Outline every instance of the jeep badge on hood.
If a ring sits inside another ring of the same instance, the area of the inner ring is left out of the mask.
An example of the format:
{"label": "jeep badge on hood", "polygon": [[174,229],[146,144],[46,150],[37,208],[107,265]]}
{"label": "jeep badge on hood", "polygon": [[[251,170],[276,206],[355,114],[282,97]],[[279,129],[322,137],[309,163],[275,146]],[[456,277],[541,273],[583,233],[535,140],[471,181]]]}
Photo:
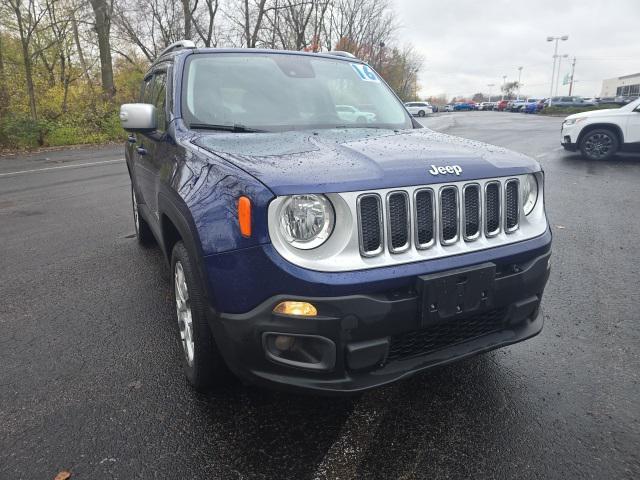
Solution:
{"label": "jeep badge on hood", "polygon": [[431,165],[431,170],[430,168],[429,173],[435,176],[440,174],[444,175],[445,174],[451,174],[455,173],[458,177],[462,172],[462,168],[458,165],[449,166],[441,167],[436,167],[435,165]]}

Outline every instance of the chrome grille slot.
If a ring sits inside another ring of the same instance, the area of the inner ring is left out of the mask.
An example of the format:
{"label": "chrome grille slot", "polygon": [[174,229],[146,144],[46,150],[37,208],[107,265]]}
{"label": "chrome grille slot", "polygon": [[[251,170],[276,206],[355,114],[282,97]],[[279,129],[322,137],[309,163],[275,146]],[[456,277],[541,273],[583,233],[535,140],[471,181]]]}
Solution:
{"label": "chrome grille slot", "polygon": [[481,203],[480,194],[480,186],[477,184],[466,184],[463,189],[463,217],[464,239],[467,241],[471,241],[479,238],[480,234],[481,217],[480,208]]}
{"label": "chrome grille slot", "polygon": [[485,188],[485,236],[490,237],[497,235],[500,231],[501,206],[500,197],[500,184],[496,181],[486,183]]}
{"label": "chrome grille slot", "polygon": [[448,245],[455,243],[459,237],[459,220],[458,197],[458,189],[454,186],[447,186],[440,189],[440,205],[439,209],[440,215],[440,230],[441,244]]}
{"label": "chrome grille slot", "polygon": [[391,253],[399,253],[407,250],[410,245],[410,227],[409,204],[409,198],[407,193],[403,191],[395,191],[388,194],[387,199],[388,235],[389,249]]}
{"label": "chrome grille slot", "polygon": [[434,194],[432,189],[422,189],[415,192],[414,208],[415,214],[416,236],[415,244],[417,249],[427,249],[435,243],[435,226],[436,220],[435,215]]}
{"label": "chrome grille slot", "polygon": [[365,257],[371,257],[380,254],[383,250],[383,240],[384,236],[383,232],[382,207],[380,196],[376,194],[364,194],[357,199],[357,205],[360,247],[361,255]]}
{"label": "chrome grille slot", "polygon": [[519,183],[517,179],[511,179],[506,182],[505,191],[505,232],[510,233],[518,229],[519,221]]}

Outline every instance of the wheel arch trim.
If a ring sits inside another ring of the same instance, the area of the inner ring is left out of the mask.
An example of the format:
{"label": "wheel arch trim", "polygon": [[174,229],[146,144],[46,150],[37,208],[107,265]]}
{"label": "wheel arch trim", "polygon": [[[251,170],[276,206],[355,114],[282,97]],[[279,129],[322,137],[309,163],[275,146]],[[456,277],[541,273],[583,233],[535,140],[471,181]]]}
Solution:
{"label": "wheel arch trim", "polygon": [[576,144],[580,145],[585,135],[590,132],[594,130],[600,129],[611,130],[616,134],[618,138],[619,144],[618,148],[621,148],[624,143],[624,137],[623,132],[620,126],[616,124],[612,123],[594,123],[585,125],[580,132],[577,139]]}
{"label": "wheel arch trim", "polygon": [[187,251],[193,260],[205,294],[212,306],[216,306],[215,298],[210,286],[206,272],[204,268],[204,256],[199,235],[192,216],[188,207],[182,198],[174,191],[162,188],[158,195],[159,236],[161,237],[161,247],[166,260],[170,265],[171,259],[171,252],[165,236],[167,220],[176,229]]}

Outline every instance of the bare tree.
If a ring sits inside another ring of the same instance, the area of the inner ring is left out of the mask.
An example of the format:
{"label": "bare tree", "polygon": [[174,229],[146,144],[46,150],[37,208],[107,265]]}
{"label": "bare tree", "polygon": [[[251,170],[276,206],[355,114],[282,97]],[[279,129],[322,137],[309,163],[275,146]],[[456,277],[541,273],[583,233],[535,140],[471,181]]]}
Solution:
{"label": "bare tree", "polygon": [[15,17],[15,27],[19,34],[25,72],[25,76],[31,119],[37,121],[38,117],[36,103],[36,97],[33,76],[33,65],[31,49],[33,37],[37,30],[38,26],[46,14],[46,10],[35,0],[29,0],[25,3],[21,0],[6,0]]}
{"label": "bare tree", "polygon": [[0,116],[4,116],[5,112],[8,107],[8,94],[7,89],[6,76],[4,67],[3,46],[3,32],[4,31],[0,30]]}
{"label": "bare tree", "polygon": [[206,21],[194,19],[193,25],[200,39],[206,47],[215,46],[217,43],[214,38],[215,29],[214,28],[219,8],[219,0],[205,0],[206,9],[202,18],[206,18]]}
{"label": "bare tree", "polygon": [[100,58],[102,87],[103,92],[107,98],[112,98],[115,94],[115,87],[113,79],[113,66],[111,52],[111,21],[113,10],[113,4],[111,0],[90,0],[94,12],[95,20],[95,28],[97,35]]}

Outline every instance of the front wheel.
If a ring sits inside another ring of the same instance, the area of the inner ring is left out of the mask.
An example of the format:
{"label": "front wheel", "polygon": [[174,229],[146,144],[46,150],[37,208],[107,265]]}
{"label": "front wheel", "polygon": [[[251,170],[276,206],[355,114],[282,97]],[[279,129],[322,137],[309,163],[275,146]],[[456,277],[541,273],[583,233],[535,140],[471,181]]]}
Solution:
{"label": "front wheel", "polygon": [[171,262],[174,284],[174,295],[180,342],[183,353],[183,368],[186,376],[190,383],[196,390],[205,391],[214,386],[223,384],[231,377],[219,352],[211,332],[206,315],[206,302],[203,288],[187,250],[182,242],[178,242],[173,248]]}
{"label": "front wheel", "polygon": [[619,145],[618,139],[614,132],[606,129],[597,129],[591,131],[584,135],[580,142],[579,147],[583,156],[590,160],[608,160],[618,151]]}
{"label": "front wheel", "polygon": [[153,234],[148,224],[141,215],[139,211],[139,206],[135,189],[132,184],[131,188],[132,210],[134,222],[134,226],[137,240],[140,245],[147,246],[153,244],[154,240]]}
{"label": "front wheel", "polygon": [[425,115],[425,111],[421,110],[418,112],[418,116],[420,117],[424,117]]}

